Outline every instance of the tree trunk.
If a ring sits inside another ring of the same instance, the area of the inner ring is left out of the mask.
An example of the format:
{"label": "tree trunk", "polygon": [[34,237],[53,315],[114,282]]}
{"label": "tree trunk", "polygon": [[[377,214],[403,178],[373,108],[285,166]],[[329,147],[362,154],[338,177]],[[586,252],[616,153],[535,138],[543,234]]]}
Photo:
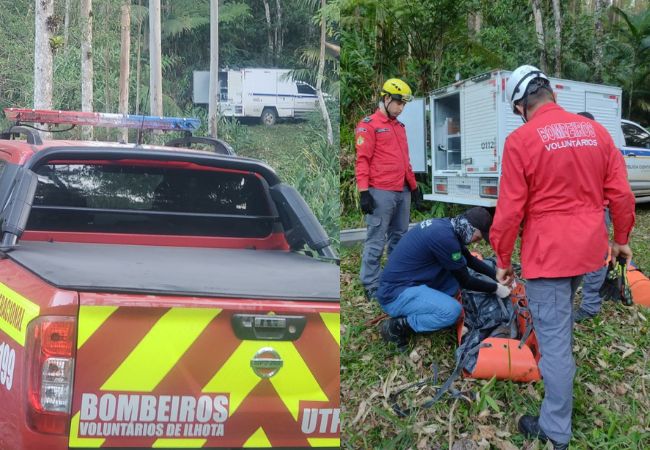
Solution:
{"label": "tree trunk", "polygon": [[34,109],[52,109],[53,71],[53,50],[50,45],[50,39],[52,36],[52,30],[48,24],[51,23],[53,14],[53,0],[36,0],[35,15],[35,48],[34,71]]}
{"label": "tree trunk", "polygon": [[[104,78],[106,81],[104,84],[104,112],[111,112],[111,91],[112,83],[108,82],[110,75],[110,62],[109,45],[104,45]],[[112,10],[112,6],[111,2],[103,2],[104,10],[104,18],[113,17]],[[109,32],[109,20],[103,20],[104,26],[103,31],[107,36]]]}
{"label": "tree trunk", "polygon": [[[130,1],[126,0],[121,7],[121,42],[120,65],[119,96],[119,112],[124,115],[128,114],[129,87],[130,69]],[[128,142],[128,128],[123,128],[121,140],[124,143]]]}
{"label": "tree trunk", "polygon": [[571,11],[574,18],[578,16],[580,14],[581,10],[581,6],[582,0],[570,0],[569,6],[569,10]]}
{"label": "tree trunk", "polygon": [[543,20],[541,6],[541,0],[531,0],[532,9],[535,21],[535,27],[537,39],[538,46],[540,53],[540,69],[545,73],[547,73],[547,59],[545,38],[543,24]]}
{"label": "tree trunk", "polygon": [[471,37],[478,35],[480,33],[482,24],[482,13],[481,6],[480,1],[475,11],[468,11],[467,23],[469,35]]}
{"label": "tree trunk", "polygon": [[282,17],[282,12],[280,0],[276,0],[276,13],[275,36],[275,46],[274,50],[275,54],[274,61],[276,67],[281,55],[283,47],[283,40]]}
{"label": "tree trunk", "polygon": [[[141,50],[143,37],[142,36],[142,18],[140,15],[138,22],[138,36],[137,40],[136,61],[136,88],[135,111],[135,115],[139,114],[140,110],[140,91],[141,69]],[[141,9],[142,4],[142,0],[138,0],[138,5]]]}
{"label": "tree trunk", "polygon": [[69,29],[70,15],[70,0],[65,0],[64,13],[64,55],[65,53],[67,56],[68,50]]}
{"label": "tree trunk", "polygon": [[264,5],[266,22],[267,30],[267,63],[271,64],[273,60],[274,50],[273,38],[271,18],[270,13],[270,9],[269,5],[268,0],[263,0]]}
{"label": "tree trunk", "polygon": [[605,0],[595,0],[594,21],[595,19],[594,29],[595,29],[594,52],[593,64],[594,70],[594,81],[601,84],[603,80],[602,75],[603,47],[604,44],[603,39],[603,15],[605,4]]}
{"label": "tree trunk", "polygon": [[559,78],[561,77],[562,58],[562,40],[562,21],[560,4],[560,0],[552,0],[553,6],[553,10],[555,26],[555,76]]}
{"label": "tree trunk", "polygon": [[[93,66],[92,35],[93,23],[92,0],[81,0],[81,12],[80,14],[81,26],[81,107],[84,112],[93,112],[93,79],[94,81]],[[81,132],[82,140],[93,140],[93,128],[88,126],[83,126]]]}
{"label": "tree trunk", "polygon": [[324,75],[325,57],[326,27],[326,20],[324,15],[324,11],[326,6],[326,0],[321,0],[321,17],[320,50],[316,88],[321,112],[327,128],[327,138],[329,145],[333,145],[333,132],[331,123],[322,91],[322,84]]}
{"label": "tree trunk", "polygon": [[218,137],[218,103],[220,95],[220,88],[218,76],[219,72],[219,40],[218,38],[219,0],[210,0],[210,76],[209,99],[208,124],[208,131],[210,136],[214,138]]}
{"label": "tree trunk", "polygon": [[149,48],[150,62],[150,114],[156,116],[163,116],[162,91],[161,45],[161,17],[160,0],[149,0],[149,34],[150,44]]}

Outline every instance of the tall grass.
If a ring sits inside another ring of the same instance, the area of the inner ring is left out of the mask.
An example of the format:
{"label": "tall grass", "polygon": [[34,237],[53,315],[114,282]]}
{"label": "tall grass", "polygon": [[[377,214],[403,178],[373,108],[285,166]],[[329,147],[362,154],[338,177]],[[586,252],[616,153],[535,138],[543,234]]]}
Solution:
{"label": "tall grass", "polygon": [[333,244],[338,250],[340,229],[339,220],[340,216],[339,205],[339,153],[336,146],[328,145],[325,134],[316,126],[317,122],[310,122],[312,126],[309,132],[304,135],[300,158],[296,159],[286,181],[297,189],[305,199],[318,219],[325,229]]}

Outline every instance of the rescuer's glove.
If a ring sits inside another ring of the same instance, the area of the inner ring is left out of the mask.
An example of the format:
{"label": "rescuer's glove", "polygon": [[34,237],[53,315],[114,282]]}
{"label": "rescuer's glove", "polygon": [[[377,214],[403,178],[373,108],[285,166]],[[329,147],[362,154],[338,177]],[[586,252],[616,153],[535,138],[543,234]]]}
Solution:
{"label": "rescuer's glove", "polygon": [[607,300],[620,301],[627,306],[631,306],[633,303],[630,286],[627,276],[626,258],[622,257],[619,257],[614,260],[609,262],[608,271],[605,279],[599,291],[599,293],[602,298]]}
{"label": "rescuer's glove", "polygon": [[373,198],[369,191],[360,191],[360,203],[361,209],[364,214],[372,214],[375,207],[375,203]]}
{"label": "rescuer's glove", "polygon": [[416,210],[421,212],[427,210],[426,206],[423,200],[423,196],[418,186],[413,191],[411,191],[411,203]]}
{"label": "rescuer's glove", "polygon": [[500,298],[505,298],[509,296],[511,292],[511,289],[506,286],[499,283],[497,283],[496,295]]}

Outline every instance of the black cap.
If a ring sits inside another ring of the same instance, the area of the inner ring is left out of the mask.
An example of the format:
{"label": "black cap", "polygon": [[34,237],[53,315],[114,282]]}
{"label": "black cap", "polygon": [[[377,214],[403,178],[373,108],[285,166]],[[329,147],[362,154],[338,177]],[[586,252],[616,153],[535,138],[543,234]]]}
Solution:
{"label": "black cap", "polygon": [[484,240],[489,243],[489,230],[492,224],[492,217],[489,212],[485,208],[481,207],[473,207],[462,214],[474,228],[478,229],[482,234]]}
{"label": "black cap", "polygon": [[577,114],[587,118],[591,120],[595,120],[595,117],[589,112],[583,111],[585,112],[578,112]]}

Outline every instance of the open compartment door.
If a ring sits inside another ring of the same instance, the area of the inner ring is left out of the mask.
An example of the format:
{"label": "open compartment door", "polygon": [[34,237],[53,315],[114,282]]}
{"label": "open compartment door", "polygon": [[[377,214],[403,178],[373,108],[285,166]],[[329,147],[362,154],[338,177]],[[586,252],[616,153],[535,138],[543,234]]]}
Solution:
{"label": "open compartment door", "polygon": [[426,130],[425,98],[417,98],[407,104],[399,117],[399,121],[404,123],[408,142],[410,160],[413,171],[427,173]]}

